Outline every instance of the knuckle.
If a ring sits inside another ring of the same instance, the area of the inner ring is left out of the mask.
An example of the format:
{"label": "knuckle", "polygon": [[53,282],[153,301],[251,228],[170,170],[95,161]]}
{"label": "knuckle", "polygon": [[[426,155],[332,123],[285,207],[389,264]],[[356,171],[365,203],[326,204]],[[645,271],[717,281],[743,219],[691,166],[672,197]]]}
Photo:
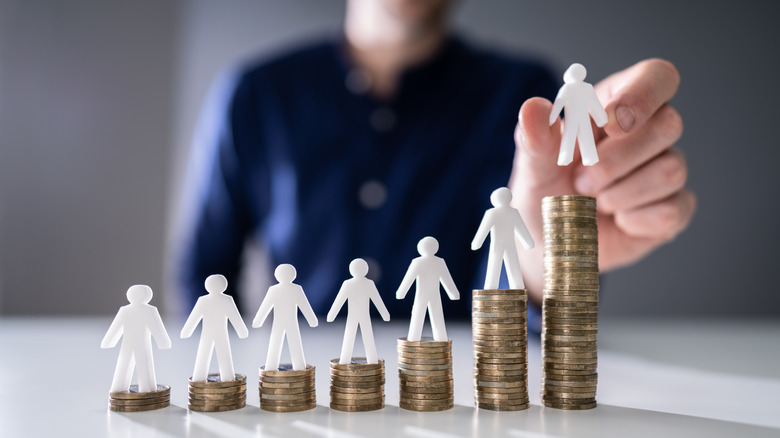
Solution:
{"label": "knuckle", "polygon": [[677,141],[682,135],[684,127],[682,118],[678,111],[670,105],[666,104],[657,112],[656,121],[656,129],[660,137],[671,144]]}
{"label": "knuckle", "polygon": [[662,177],[662,184],[668,187],[672,187],[678,189],[683,187],[687,179],[688,173],[686,161],[683,154],[677,150],[666,153],[660,164],[660,168]]}

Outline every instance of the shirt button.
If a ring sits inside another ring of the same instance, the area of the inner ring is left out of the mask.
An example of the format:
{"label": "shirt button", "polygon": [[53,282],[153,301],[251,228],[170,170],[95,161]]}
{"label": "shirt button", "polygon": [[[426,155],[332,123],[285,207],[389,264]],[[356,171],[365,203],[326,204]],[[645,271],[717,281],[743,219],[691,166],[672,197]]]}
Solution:
{"label": "shirt button", "polygon": [[358,195],[359,200],[362,206],[367,209],[377,209],[381,207],[385,204],[387,196],[387,190],[384,184],[376,180],[370,180],[363,183],[359,188]]}
{"label": "shirt button", "polygon": [[397,122],[397,118],[396,114],[392,109],[385,107],[379,107],[371,115],[370,124],[377,132],[388,132],[394,128]]}
{"label": "shirt button", "polygon": [[351,70],[347,75],[345,81],[346,88],[351,92],[355,94],[365,94],[370,90],[371,84],[371,77],[363,70],[355,68]]}
{"label": "shirt button", "polygon": [[382,270],[380,265],[376,259],[369,257],[364,257],[364,259],[368,265],[369,270],[366,276],[369,279],[375,282],[380,282],[382,274]]}

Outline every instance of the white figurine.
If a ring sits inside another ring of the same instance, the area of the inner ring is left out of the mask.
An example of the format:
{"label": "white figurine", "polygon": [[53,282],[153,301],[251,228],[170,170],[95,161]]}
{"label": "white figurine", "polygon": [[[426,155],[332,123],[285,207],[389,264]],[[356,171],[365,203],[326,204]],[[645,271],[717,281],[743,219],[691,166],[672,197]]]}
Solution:
{"label": "white figurine", "polygon": [[349,266],[349,271],[353,278],[344,281],[330,310],[327,315],[327,322],[333,322],[346,300],[348,304],[347,320],[339,364],[347,364],[351,362],[355,338],[358,326],[360,326],[367,363],[372,364],[378,364],[378,356],[374,340],[369,309],[370,302],[374,303],[384,321],[390,321],[390,316],[373,281],[365,277],[368,272],[368,265],[365,260],[358,258],[352,261]]}
{"label": "white figurine", "polygon": [[109,328],[101,343],[101,348],[113,348],[122,337],[123,339],[110,392],[121,392],[129,389],[134,367],[137,371],[138,379],[138,387],[140,392],[151,392],[157,390],[157,385],[153,360],[151,340],[153,336],[160,349],[167,349],[171,347],[171,341],[166,331],[157,308],[148,304],[153,296],[152,288],[145,285],[134,285],[127,290],[127,297],[130,304],[121,307]]}
{"label": "white figurine", "polygon": [[599,161],[596,149],[590,119],[591,114],[598,127],[602,127],[608,122],[608,117],[591,84],[584,82],[587,73],[585,67],[578,63],[573,63],[564,74],[564,84],[561,88],[555,100],[549,119],[549,124],[553,126],[563,108],[565,120],[558,161],[559,166],[569,165],[573,160],[575,145],[575,140],[578,140],[583,164],[590,167]]}
{"label": "white figurine", "polygon": [[510,205],[512,194],[509,188],[503,187],[494,191],[491,195],[491,202],[494,207],[486,211],[479,228],[471,244],[471,249],[476,250],[480,248],[489,232],[491,237],[485,285],[484,289],[498,289],[502,258],[506,269],[511,289],[524,289],[524,284],[515,239],[515,234],[519,239],[526,250],[534,248],[534,242],[518,211]]}
{"label": "white figurine", "polygon": [[228,284],[226,278],[221,275],[211,275],[205,281],[205,285],[208,295],[201,296],[196,303],[180,334],[182,339],[190,337],[202,318],[203,324],[192,381],[206,381],[213,352],[216,350],[221,382],[227,382],[235,379],[235,374],[228,334],[228,322],[232,324],[238,335],[242,339],[248,337],[248,330],[240,315],[232,297],[224,294]]}
{"label": "white figurine", "polygon": [[439,248],[438,241],[432,237],[425,237],[419,241],[417,248],[420,255],[412,261],[402,282],[396,293],[397,299],[403,299],[413,283],[417,281],[416,289],[409,331],[407,341],[420,341],[425,317],[426,308],[429,315],[434,341],[444,341],[448,339],[445,326],[439,284],[443,286],[450,299],[457,301],[460,297],[458,291],[443,259],[435,256]]}
{"label": "white figurine", "polygon": [[293,370],[305,370],[306,364],[297,317],[299,307],[311,327],[316,327],[318,323],[316,316],[307,299],[301,286],[291,283],[297,276],[295,268],[289,264],[281,264],[276,269],[274,275],[279,283],[270,287],[253,321],[253,327],[257,328],[261,326],[273,308],[274,317],[267,356],[265,370],[274,370],[279,368],[283,338],[286,334],[291,356]]}

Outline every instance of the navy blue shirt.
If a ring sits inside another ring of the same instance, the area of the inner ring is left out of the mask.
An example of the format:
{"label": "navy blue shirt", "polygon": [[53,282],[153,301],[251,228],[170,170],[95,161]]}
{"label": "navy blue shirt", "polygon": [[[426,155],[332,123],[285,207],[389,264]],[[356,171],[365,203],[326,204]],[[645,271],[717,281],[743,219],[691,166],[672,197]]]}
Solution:
{"label": "navy blue shirt", "polygon": [[444,259],[463,298],[457,302],[442,296],[446,318],[465,317],[470,313],[470,289],[483,287],[487,246],[476,252],[469,248],[494,189],[507,185],[515,151],[513,136],[519,108],[530,96],[554,97],[559,85],[546,67],[531,60],[510,58],[476,49],[452,36],[431,60],[404,73],[397,94],[387,102],[373,98],[343,52],[343,39],[325,41],[237,71],[230,82],[207,156],[213,158],[200,178],[194,218],[183,244],[180,274],[191,304],[203,293],[203,281],[209,274],[225,274],[239,306],[245,305],[235,290],[245,241],[256,237],[267,244],[273,266],[286,262],[295,265],[300,283],[317,315],[328,312],[342,282],[349,277],[348,265],[355,257],[365,258],[388,310],[394,317],[409,318],[414,292],[401,301],[393,296],[413,258],[418,256],[416,246],[421,237],[434,236],[440,243],[438,255]]}

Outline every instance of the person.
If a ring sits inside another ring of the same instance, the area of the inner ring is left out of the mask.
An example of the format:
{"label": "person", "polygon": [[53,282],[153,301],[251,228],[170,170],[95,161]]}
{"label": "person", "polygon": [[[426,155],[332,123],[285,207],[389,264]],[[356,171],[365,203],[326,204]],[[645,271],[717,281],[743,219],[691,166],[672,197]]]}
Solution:
{"label": "person", "polygon": [[[378,289],[386,298],[400,283],[421,236],[436,236],[456,284],[479,289],[486,267],[486,251],[473,252],[468,249],[492,190],[506,185],[534,240],[542,241],[541,201],[544,196],[570,194],[594,195],[599,203],[600,267],[603,273],[631,264],[675,237],[688,225],[695,207],[695,197],[685,186],[687,166],[682,153],[673,146],[682,133],[682,118],[668,102],[676,93],[680,76],[672,64],[659,58],[642,61],[601,81],[594,87],[608,115],[608,123],[594,134],[601,161],[593,167],[556,165],[561,136],[561,121],[549,126],[548,120],[560,78],[537,60],[514,58],[476,48],[449,30],[448,19],[454,0],[347,0],[343,29],[337,36],[240,68],[229,74],[204,113],[218,116],[204,119],[192,153],[208,164],[205,172],[192,172],[193,201],[183,212],[178,276],[190,300],[194,300],[203,278],[212,273],[223,273],[232,285],[237,284],[245,243],[251,239],[264,243],[271,263],[294,263],[316,314],[325,314],[336,294],[345,267],[353,258],[365,258]],[[542,247],[518,253],[531,302],[542,303]],[[470,315],[469,299],[444,303],[447,318]],[[391,314],[404,318],[410,311],[408,302],[385,299]],[[242,294],[230,288],[240,308]]]}

